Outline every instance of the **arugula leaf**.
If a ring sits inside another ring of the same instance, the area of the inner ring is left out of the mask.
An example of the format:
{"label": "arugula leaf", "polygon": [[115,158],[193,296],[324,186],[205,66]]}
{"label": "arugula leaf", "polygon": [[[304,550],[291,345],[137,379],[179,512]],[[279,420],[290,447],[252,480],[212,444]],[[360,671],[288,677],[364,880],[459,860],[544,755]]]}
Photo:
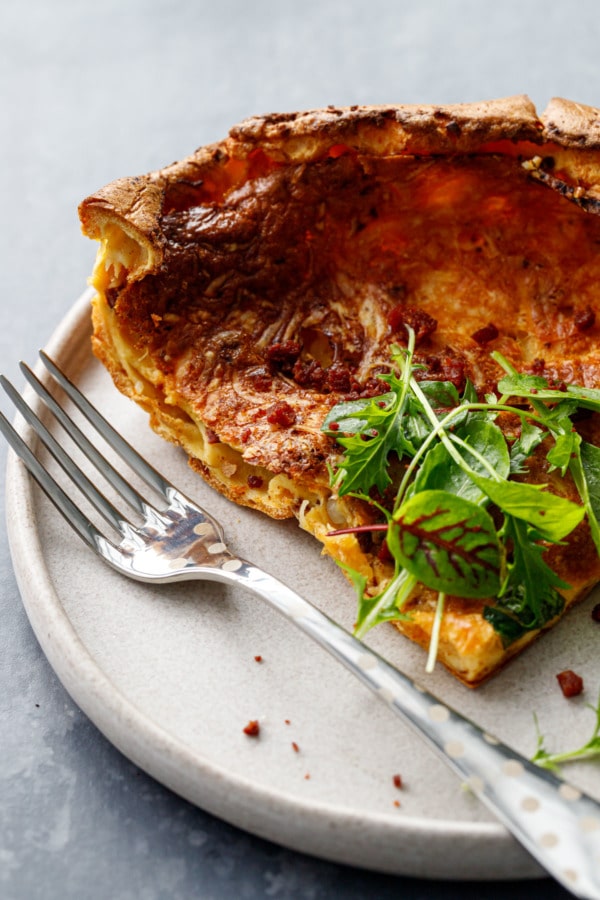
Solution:
{"label": "arugula leaf", "polygon": [[446,491],[426,490],[414,495],[402,505],[394,516],[397,527],[398,546],[395,555],[399,563],[425,585],[436,590],[465,597],[486,597],[496,594],[500,587],[501,560],[499,543],[494,523],[490,515],[480,506]]}
{"label": "arugula leaf", "polygon": [[[336,437],[340,434],[356,434],[368,428],[377,428],[382,422],[386,420],[397,399],[396,392],[387,392],[376,397],[338,403],[328,414],[321,429],[331,436]],[[332,423],[335,427],[331,428]]]}
{"label": "arugula leaf", "polygon": [[530,457],[533,452],[536,448],[543,440],[545,436],[545,432],[526,419],[522,419],[521,432],[519,438],[513,443],[510,453],[510,470],[511,474],[525,473],[527,470],[524,464],[526,459]]}
{"label": "arugula leaf", "polygon": [[557,591],[568,587],[547,564],[543,557],[546,548],[538,543],[539,536],[536,530],[523,521],[507,515],[503,529],[503,540],[512,542],[513,550],[512,558],[507,565],[507,574],[496,604],[484,608],[483,616],[500,634],[506,646],[528,631],[540,629],[563,611],[564,599]]}
{"label": "arugula leaf", "polygon": [[498,388],[503,394],[521,398],[534,399],[540,401],[551,401],[576,400],[578,406],[595,411],[600,411],[600,390],[587,388],[574,385],[568,385],[565,391],[555,388],[551,388],[544,377],[524,374],[512,374],[504,377],[498,382]]}
{"label": "arugula leaf", "polygon": [[[414,456],[415,449],[406,436],[403,422],[409,397],[409,384],[415,340],[413,331],[409,328],[409,340],[407,349],[392,346],[393,360],[402,364],[401,379],[394,374],[380,376],[381,382],[387,382],[391,389],[384,398],[378,397],[371,398],[364,403],[360,401],[338,405],[331,410],[323,426],[326,432],[336,437],[337,442],[346,452],[333,479],[333,484],[340,496],[357,491],[366,494],[375,486],[382,495],[391,481],[388,471],[388,459],[392,450],[400,456]],[[351,422],[350,430],[344,431],[343,425]],[[355,418],[359,424],[351,423]]]}
{"label": "arugula leaf", "polygon": [[[367,493],[374,486],[382,493],[391,482],[388,470],[388,458],[393,449],[400,455],[405,453],[412,456],[415,452],[413,447],[403,434],[400,425],[404,413],[405,399],[397,392],[392,392],[364,401],[356,401],[340,404],[331,410],[322,428],[346,451],[335,478],[335,485],[340,496],[356,491]],[[333,423],[338,427],[332,428]]]}

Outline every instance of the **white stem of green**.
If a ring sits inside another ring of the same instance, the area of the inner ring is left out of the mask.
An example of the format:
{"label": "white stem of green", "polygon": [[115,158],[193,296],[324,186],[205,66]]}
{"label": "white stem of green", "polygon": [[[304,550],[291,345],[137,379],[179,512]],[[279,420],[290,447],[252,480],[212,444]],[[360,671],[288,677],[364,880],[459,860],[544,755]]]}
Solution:
{"label": "white stem of green", "polygon": [[[445,429],[448,423],[461,412],[470,407],[466,404],[460,406],[453,410],[441,420],[438,419],[428,400],[415,379],[411,377],[411,388],[420,401],[425,412],[433,426],[433,430],[424,444],[437,437],[441,440],[449,454],[466,474],[471,474],[472,471],[462,456],[455,448],[455,444],[465,449],[486,468],[494,480],[501,481],[501,478],[487,460],[466,442],[454,435],[448,435]],[[413,464],[416,458],[417,453],[408,467],[414,469]],[[403,483],[405,482],[408,472],[404,476]]]}
{"label": "white stem of green", "polygon": [[440,630],[443,617],[446,593],[440,592],[438,598],[429,647],[428,656],[426,664],[426,673],[430,674],[434,669],[438,651]]}

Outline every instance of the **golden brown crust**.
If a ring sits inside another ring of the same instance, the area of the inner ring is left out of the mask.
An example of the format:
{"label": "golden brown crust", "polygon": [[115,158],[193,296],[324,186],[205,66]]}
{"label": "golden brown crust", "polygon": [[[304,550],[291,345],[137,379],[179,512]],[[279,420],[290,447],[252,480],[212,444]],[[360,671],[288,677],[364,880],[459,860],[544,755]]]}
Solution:
{"label": "golden brown crust", "polygon": [[[600,216],[600,174],[598,110],[555,99],[540,118],[527,96],[476,104],[334,108],[251,118],[232,129],[226,139],[151,175],[115,182],[83,201],[80,211],[84,232],[102,243],[94,278],[94,348],[120,389],[149,411],[153,428],[185,448],[202,477],[232,500],[280,517],[295,515],[335,558],[362,573],[374,592],[391,576],[379,543],[368,545],[353,535],[331,536],[336,526],[372,523],[376,514],[366,503],[331,496],[326,468],[337,448],[319,429],[328,409],[342,397],[370,396],[382,390],[376,377],[389,363],[389,344],[403,333],[406,320],[419,332],[418,355],[435,377],[461,386],[468,376],[482,392],[495,389],[498,373],[489,349],[500,350],[518,369],[591,386],[600,386]],[[450,597],[441,632],[439,658],[464,684],[477,685],[537,636],[533,632],[507,648],[481,614],[481,605]],[[553,564],[573,586],[566,596],[567,606],[586,594],[600,576],[598,560],[586,526],[579,527],[564,548],[552,548]],[[433,625],[435,598],[425,589],[410,600],[410,620],[397,626],[413,640],[427,646]],[[555,482],[542,454],[534,458],[528,479],[573,494],[572,484]]]}
{"label": "golden brown crust", "polygon": [[230,135],[247,152],[246,148],[257,146],[288,161],[309,161],[321,155],[335,143],[347,145],[357,152],[381,156],[407,152],[417,154],[469,153],[477,150],[484,143],[499,140],[542,142],[541,126],[532,103],[525,95],[484,102],[436,106],[427,105],[332,107],[299,113],[253,117],[231,130]]}
{"label": "golden brown crust", "polygon": [[235,184],[236,172],[225,173],[229,159],[246,159],[257,147],[277,160],[308,162],[322,156],[335,144],[345,145],[360,153],[382,156],[400,154],[450,154],[475,152],[483,146],[499,141],[537,145],[555,142],[566,148],[597,149],[600,145],[600,113],[597,109],[555,97],[540,118],[527,95],[473,103],[438,105],[408,105],[333,107],[298,113],[273,114],[248,118],[230,130],[228,138],[197,151],[185,159],[149,175],[118,179],[84,200],[80,205],[80,216],[86,235],[99,240],[102,225],[110,219],[137,233],[154,251],[151,261],[154,270],[161,261],[160,215],[168,185],[198,184],[216,175],[223,190]]}
{"label": "golden brown crust", "polygon": [[597,108],[560,98],[553,98],[549,103],[541,118],[544,126],[544,133],[547,141],[554,141],[568,148],[579,148],[589,150],[595,150],[600,149],[600,112]]}

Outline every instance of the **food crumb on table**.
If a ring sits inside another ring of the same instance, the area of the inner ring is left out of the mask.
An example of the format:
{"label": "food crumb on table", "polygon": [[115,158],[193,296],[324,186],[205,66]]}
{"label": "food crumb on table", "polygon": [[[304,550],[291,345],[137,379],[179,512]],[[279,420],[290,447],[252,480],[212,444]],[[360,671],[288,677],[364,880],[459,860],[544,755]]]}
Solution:
{"label": "food crumb on table", "polygon": [[563,694],[567,698],[577,696],[583,692],[584,688],[583,678],[572,670],[568,669],[559,673],[556,677]]}

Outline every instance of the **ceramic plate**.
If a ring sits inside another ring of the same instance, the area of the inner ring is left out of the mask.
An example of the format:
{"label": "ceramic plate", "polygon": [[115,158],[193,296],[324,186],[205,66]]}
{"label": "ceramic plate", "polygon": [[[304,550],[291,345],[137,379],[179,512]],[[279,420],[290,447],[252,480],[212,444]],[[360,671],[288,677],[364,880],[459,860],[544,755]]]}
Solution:
{"label": "ceramic plate", "polygon": [[[427,877],[489,879],[540,876],[542,871],[443,764],[350,674],[290,624],[253,597],[222,585],[200,582],[158,587],[128,581],[102,564],[73,533],[11,454],[7,482],[7,515],[14,563],[28,617],[51,664],[74,700],[114,745],[144,770],[188,800],[243,829],[299,851],[384,872]],[[592,732],[595,717],[585,702],[594,702],[600,685],[597,663],[600,629],[591,620],[592,597],[490,683],[475,691],[466,690],[441,669],[424,676],[425,655],[386,625],[372,632],[368,642],[397,666],[425,682],[431,691],[528,756],[536,750],[535,711],[549,746],[559,750],[582,743]],[[183,454],[151,433],[144,414],[118,393],[89,350],[89,298],[86,292],[63,321],[45,349],[141,452],[179,487],[209,509],[224,524],[230,548],[280,577],[350,630],[356,609],[353,591],[332,562],[320,556],[319,545],[292,522],[274,522],[253,511],[237,508],[209,488],[188,468]],[[586,694],[567,702],[558,691],[555,674],[572,667],[585,678]],[[600,799],[600,772],[593,765],[575,764],[568,779]],[[251,739],[242,730],[251,719],[260,720],[260,737]],[[395,787],[394,775],[401,774],[403,788]]]}

